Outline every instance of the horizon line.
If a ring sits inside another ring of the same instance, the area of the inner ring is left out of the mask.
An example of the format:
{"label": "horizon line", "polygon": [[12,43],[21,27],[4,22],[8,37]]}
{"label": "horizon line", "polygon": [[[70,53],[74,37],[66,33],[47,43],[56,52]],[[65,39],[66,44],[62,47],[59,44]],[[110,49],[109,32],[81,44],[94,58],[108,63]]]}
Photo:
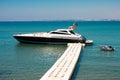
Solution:
{"label": "horizon line", "polygon": [[70,19],[66,20],[68,19],[64,20],[2,20],[4,21],[0,20],[0,22],[33,22],[46,21],[120,21],[120,19],[97,19],[99,20],[95,19],[97,20],[91,19],[92,20],[88,19],[78,20]]}

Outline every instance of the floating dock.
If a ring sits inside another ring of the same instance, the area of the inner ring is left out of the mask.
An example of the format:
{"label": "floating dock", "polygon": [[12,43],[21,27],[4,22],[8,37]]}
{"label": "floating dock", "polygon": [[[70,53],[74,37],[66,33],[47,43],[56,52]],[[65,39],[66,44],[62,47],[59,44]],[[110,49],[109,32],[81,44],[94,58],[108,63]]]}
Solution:
{"label": "floating dock", "polygon": [[46,72],[40,80],[70,80],[71,77],[76,65],[80,55],[80,53],[82,49],[85,45],[86,44],[76,43],[68,43],[68,47],[61,57],[57,60],[53,66]]}

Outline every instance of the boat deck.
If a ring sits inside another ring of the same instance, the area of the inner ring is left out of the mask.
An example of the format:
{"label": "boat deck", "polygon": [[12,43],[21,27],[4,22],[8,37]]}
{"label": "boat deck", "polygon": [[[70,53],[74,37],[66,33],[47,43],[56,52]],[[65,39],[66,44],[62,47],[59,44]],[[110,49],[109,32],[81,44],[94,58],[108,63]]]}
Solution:
{"label": "boat deck", "polygon": [[36,32],[38,33],[34,33],[22,34],[17,34],[13,36],[37,36],[35,37],[40,36],[42,35],[43,36],[47,34],[46,32]]}
{"label": "boat deck", "polygon": [[86,46],[84,44],[78,43],[70,43],[69,42],[68,47],[61,57],[57,60],[55,64],[46,72],[40,80],[70,80],[71,77],[76,65],[80,55],[81,49],[82,51],[83,46]]}

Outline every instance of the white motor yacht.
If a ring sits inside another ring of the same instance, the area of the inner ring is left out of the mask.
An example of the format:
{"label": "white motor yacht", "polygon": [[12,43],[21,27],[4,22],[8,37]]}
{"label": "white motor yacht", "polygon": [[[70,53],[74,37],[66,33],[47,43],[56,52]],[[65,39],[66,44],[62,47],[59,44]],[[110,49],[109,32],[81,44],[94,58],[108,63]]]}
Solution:
{"label": "white motor yacht", "polygon": [[49,33],[45,32],[32,33],[28,34],[16,34],[12,36],[20,42],[23,43],[45,43],[50,44],[48,43],[53,44],[62,44],[71,43],[75,43],[79,42],[84,43],[86,42],[86,38],[83,36],[79,34],[73,32],[74,29],[76,28],[77,24],[75,24],[68,29],[56,29],[58,30],[47,32]]}

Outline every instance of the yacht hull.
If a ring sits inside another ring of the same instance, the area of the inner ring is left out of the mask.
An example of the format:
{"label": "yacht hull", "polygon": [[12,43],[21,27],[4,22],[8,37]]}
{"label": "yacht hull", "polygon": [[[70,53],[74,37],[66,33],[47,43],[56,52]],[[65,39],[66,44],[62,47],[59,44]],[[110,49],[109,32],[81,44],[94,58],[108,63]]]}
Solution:
{"label": "yacht hull", "polygon": [[13,37],[19,41],[19,42],[24,43],[41,43],[54,44],[61,44],[74,43],[80,42],[83,43],[86,41],[82,40],[78,40],[72,39],[68,39],[54,38],[41,37],[37,37],[23,36],[15,36]]}

